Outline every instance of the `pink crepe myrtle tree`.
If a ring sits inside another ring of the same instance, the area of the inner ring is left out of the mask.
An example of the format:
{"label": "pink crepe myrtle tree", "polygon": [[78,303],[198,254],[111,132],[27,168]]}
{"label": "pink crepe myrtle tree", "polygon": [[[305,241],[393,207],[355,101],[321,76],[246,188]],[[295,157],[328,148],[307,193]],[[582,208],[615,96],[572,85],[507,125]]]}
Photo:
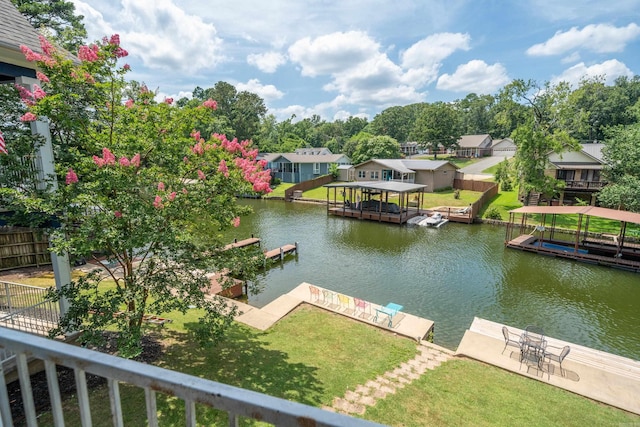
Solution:
{"label": "pink crepe myrtle tree", "polygon": [[[270,173],[248,141],[228,140],[223,134],[201,135],[200,129],[224,129],[214,114],[217,104],[210,99],[195,107],[178,107],[168,100],[156,102],[154,93],[143,84],[127,82],[124,77],[131,67],[120,64],[127,53],[120,45],[119,37],[115,35],[79,49],[75,61],[41,38],[43,53],[36,53],[23,46],[24,55],[38,65],[41,84],[35,92],[20,90],[28,110],[26,120],[47,120],[51,128],[59,183],[63,183],[51,197],[40,195],[21,198],[22,202],[55,215],[62,226],[50,231],[54,250],[86,258],[105,258],[106,275],[95,272],[81,277],[59,291],[53,291],[56,298],[67,298],[71,307],[55,333],[79,331],[86,342],[99,342],[105,329],[114,326],[119,332],[120,355],[130,357],[139,354],[145,314],[161,315],[176,310],[184,312],[195,305],[205,313],[194,331],[202,342],[214,342],[222,336],[236,312],[221,299],[204,297],[209,284],[206,272],[226,270],[230,276],[251,279],[260,263],[251,251],[225,251],[221,232],[230,227],[237,227],[249,208],[237,204],[237,194],[269,192]],[[116,286],[102,287],[104,279],[110,279]]]}

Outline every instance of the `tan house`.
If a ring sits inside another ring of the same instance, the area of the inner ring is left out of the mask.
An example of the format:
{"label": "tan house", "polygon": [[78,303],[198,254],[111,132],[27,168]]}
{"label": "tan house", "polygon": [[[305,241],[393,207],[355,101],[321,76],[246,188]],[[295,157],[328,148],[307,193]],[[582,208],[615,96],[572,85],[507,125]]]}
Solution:
{"label": "tan house", "polygon": [[486,155],[490,155],[491,153],[492,137],[488,134],[482,134],[480,135],[463,135],[457,142],[458,147],[456,150],[456,157],[482,157]]}
{"label": "tan house", "polygon": [[449,161],[441,160],[420,160],[398,159],[374,159],[355,165],[351,174],[354,181],[394,181],[427,185],[426,191],[430,192],[453,187],[453,183],[458,167]]}
{"label": "tan house", "polygon": [[565,187],[559,197],[558,204],[573,204],[579,199],[595,205],[595,197],[599,191],[607,182],[603,181],[602,172],[605,165],[603,158],[602,151],[604,144],[594,143],[582,144],[582,150],[565,152],[561,154],[553,153],[549,154],[549,167],[545,171],[545,175],[564,181]]}

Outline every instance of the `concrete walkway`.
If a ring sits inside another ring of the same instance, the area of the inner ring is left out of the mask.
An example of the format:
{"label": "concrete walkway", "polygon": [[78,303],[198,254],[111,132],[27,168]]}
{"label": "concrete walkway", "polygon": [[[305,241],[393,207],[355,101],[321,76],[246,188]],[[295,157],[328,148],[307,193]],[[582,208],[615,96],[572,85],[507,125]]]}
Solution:
{"label": "concrete walkway", "polygon": [[[564,376],[562,376],[557,362],[543,363],[541,371],[537,366],[529,366],[525,363],[521,363],[519,350],[508,346],[502,355],[505,343],[502,333],[502,324],[475,317],[471,326],[465,333],[455,354],[475,359],[546,383],[625,410],[640,415],[640,362],[549,337],[545,337],[550,347],[561,348],[568,344],[571,349],[563,364]],[[520,335],[523,331],[507,325],[512,334]]]}
{"label": "concrete walkway", "polygon": [[[279,297],[262,308],[258,308],[233,300],[229,300],[231,304],[236,305],[241,313],[235,320],[261,330],[267,329],[302,303],[310,304],[331,312],[337,313],[349,318],[378,327],[415,340],[418,342],[426,339],[433,330],[434,322],[430,320],[421,318],[407,313],[401,312],[394,316],[390,327],[388,323],[389,319],[385,315],[375,319],[375,311],[381,305],[366,301],[366,306],[363,311],[356,310],[353,297],[342,294],[347,299],[348,303],[341,303],[338,299],[338,293],[333,291],[303,282],[291,291]],[[314,287],[319,290],[319,296],[312,295],[309,288]]]}

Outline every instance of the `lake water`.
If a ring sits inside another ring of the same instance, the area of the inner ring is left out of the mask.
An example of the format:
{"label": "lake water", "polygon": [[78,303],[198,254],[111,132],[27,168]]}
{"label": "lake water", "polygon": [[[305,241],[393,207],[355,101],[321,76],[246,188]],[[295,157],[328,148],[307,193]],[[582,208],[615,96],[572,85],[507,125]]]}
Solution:
{"label": "lake water", "polygon": [[249,304],[261,307],[305,281],[379,304],[394,302],[405,306],[403,311],[435,321],[435,343],[454,350],[475,316],[524,329],[529,324],[540,325],[549,336],[639,360],[640,354],[640,274],[522,252],[504,247],[505,227],[448,223],[439,229],[395,225],[329,216],[324,205],[261,200],[242,201],[254,208],[254,213],[242,219],[240,227],[232,231],[229,237],[246,238],[252,234],[262,239],[263,250],[276,248],[284,244],[299,242],[299,255],[273,267],[261,275],[262,292],[249,296]]}

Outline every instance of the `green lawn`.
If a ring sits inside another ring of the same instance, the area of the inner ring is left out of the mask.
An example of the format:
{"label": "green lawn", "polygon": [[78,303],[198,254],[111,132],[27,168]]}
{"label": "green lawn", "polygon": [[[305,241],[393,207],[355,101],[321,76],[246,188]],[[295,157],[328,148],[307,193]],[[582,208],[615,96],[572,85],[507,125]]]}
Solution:
{"label": "green lawn", "polygon": [[[264,333],[235,323],[224,342],[215,347],[201,348],[195,344],[190,335],[197,313],[192,313],[182,318],[172,313],[174,320],[161,334],[165,351],[157,365],[193,375],[316,406],[329,405],[333,399],[414,357],[416,353],[416,343],[353,320],[309,306],[302,306]],[[640,422],[640,417],[600,404],[566,391],[474,361],[454,360],[444,364],[368,409],[365,418],[379,422],[397,426],[520,425],[529,424],[540,425],[620,425]],[[125,425],[145,425],[144,392],[131,386],[121,386],[121,395]],[[161,426],[184,426],[184,404],[178,399],[158,394],[158,409]],[[109,418],[108,391],[105,385],[91,390],[91,406],[95,425],[104,425]],[[199,425],[226,425],[226,414],[208,408],[197,407]],[[73,395],[64,401],[66,425],[80,425],[76,399]],[[49,413],[39,416],[39,425],[52,425]],[[262,425],[256,422],[244,420],[243,425]]]}

